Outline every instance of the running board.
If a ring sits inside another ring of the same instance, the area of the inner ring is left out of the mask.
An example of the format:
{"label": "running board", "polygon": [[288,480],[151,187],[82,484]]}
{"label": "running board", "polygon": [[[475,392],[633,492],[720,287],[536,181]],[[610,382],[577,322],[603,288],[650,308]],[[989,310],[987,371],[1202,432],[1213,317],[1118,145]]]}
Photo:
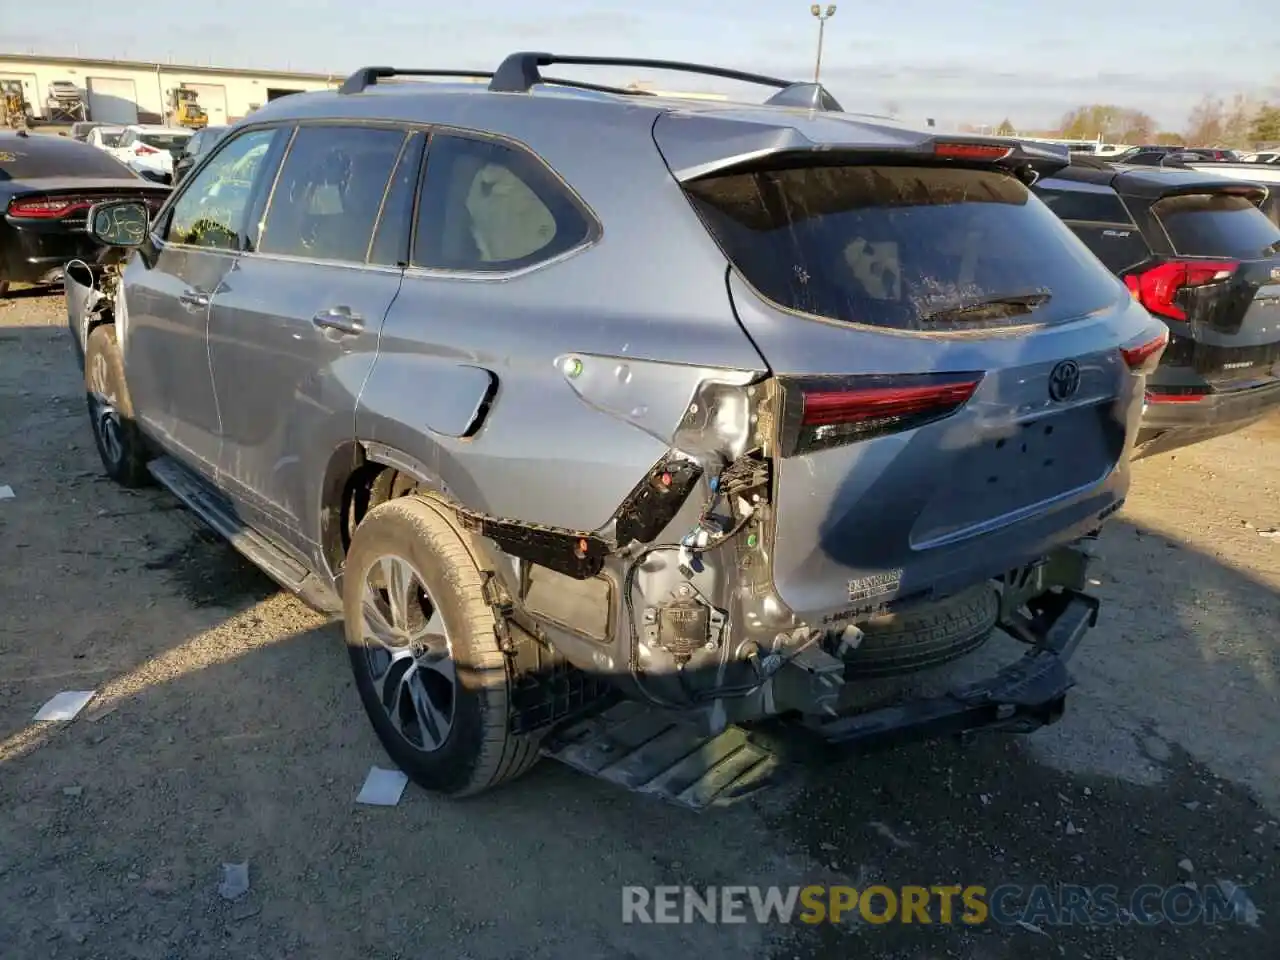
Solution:
{"label": "running board", "polygon": [[316,609],[329,614],[341,614],[342,603],[336,592],[303,566],[288,556],[237,517],[228,503],[203,480],[171,457],[163,456],[148,463],[148,470],[156,480],[240,553],[284,588],[294,593]]}
{"label": "running board", "polygon": [[633,701],[622,701],[599,714],[556,731],[544,744],[542,753],[580,771],[640,793],[653,795],[693,810],[727,806],[777,782],[783,771],[783,762],[771,750],[751,740],[745,730],[732,725],[719,734],[707,734],[705,727],[687,718]]}

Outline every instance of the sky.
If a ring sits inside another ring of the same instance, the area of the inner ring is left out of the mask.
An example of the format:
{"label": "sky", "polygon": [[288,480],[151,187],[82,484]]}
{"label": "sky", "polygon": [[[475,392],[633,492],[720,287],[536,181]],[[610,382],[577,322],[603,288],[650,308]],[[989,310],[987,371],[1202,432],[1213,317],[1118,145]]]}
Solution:
{"label": "sky", "polygon": [[[879,4],[840,2],[826,29],[822,78],[846,109],[883,114],[892,105],[905,120],[935,117],[942,123],[998,123],[1007,116],[1020,129],[1052,127],[1068,109],[1103,101],[1146,111],[1165,128],[1182,129],[1190,108],[1205,94],[1228,97],[1239,92],[1280,101],[1280,30],[1274,29],[1275,7],[1261,0],[1073,0],[1051,4],[1042,0],[891,0]],[[57,0],[56,29],[50,29],[50,6],[27,0],[0,0],[0,51],[342,73],[366,64],[492,70],[505,54],[518,50],[692,60],[785,77],[812,78],[818,25],[802,0],[741,0],[737,3],[655,0],[628,3],[617,0],[492,0],[471,6],[434,0],[214,0],[210,2]],[[662,89],[745,91],[709,80],[628,71],[559,71],[612,84],[652,78]]]}

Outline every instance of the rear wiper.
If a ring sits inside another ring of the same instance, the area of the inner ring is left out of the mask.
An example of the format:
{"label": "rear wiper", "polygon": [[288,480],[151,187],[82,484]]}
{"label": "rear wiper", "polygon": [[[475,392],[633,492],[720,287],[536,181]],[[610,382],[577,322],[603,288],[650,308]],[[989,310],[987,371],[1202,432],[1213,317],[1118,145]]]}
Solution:
{"label": "rear wiper", "polygon": [[954,319],[975,314],[992,314],[1009,316],[1027,313],[1051,300],[1051,294],[1046,292],[1029,292],[994,297],[942,309],[920,316],[919,320],[924,323],[942,320]]}

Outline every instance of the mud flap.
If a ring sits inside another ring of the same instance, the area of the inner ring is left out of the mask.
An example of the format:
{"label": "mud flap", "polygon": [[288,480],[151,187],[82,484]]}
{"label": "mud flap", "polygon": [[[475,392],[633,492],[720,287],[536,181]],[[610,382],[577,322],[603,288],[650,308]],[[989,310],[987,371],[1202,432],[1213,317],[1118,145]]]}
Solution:
{"label": "mud flap", "polygon": [[727,806],[777,782],[783,773],[784,763],[772,750],[752,740],[745,730],[732,725],[719,734],[708,734],[703,724],[635,701],[623,701],[597,715],[565,727],[550,737],[543,747],[543,753],[578,770],[640,793],[650,794],[693,810]]}

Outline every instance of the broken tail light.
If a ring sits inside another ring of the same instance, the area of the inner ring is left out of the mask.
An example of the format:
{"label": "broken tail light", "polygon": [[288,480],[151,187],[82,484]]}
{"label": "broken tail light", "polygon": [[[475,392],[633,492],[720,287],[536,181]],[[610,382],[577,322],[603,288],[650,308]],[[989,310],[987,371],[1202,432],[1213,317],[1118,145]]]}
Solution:
{"label": "broken tail light", "polygon": [[803,454],[914,429],[950,416],[966,404],[982,380],[983,373],[968,372],[951,374],[857,376],[845,378],[818,378],[784,381],[784,411],[781,444],[783,456]]}
{"label": "broken tail light", "polygon": [[1126,364],[1132,372],[1139,374],[1150,374],[1158,365],[1162,355],[1169,343],[1170,335],[1166,328],[1153,338],[1128,346],[1119,349]]}
{"label": "broken tail light", "polygon": [[1191,261],[1173,260],[1126,275],[1123,280],[1133,296],[1150,312],[1162,317],[1180,321],[1188,320],[1185,307],[1177,302],[1180,291],[1220,282],[1230,278],[1238,268],[1238,263],[1231,261]]}

